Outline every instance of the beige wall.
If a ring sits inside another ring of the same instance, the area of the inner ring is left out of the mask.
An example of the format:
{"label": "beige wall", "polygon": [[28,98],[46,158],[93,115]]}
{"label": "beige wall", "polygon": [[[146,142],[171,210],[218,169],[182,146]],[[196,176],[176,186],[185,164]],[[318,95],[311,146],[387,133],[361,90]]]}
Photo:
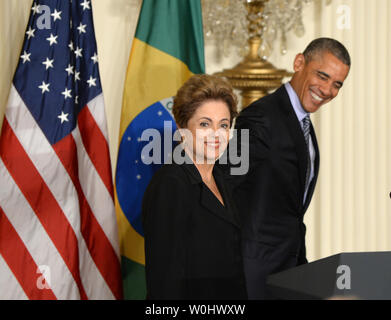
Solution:
{"label": "beige wall", "polygon": [[[388,95],[390,88],[388,83],[391,70],[390,55],[391,36],[389,31],[391,18],[391,2],[387,0],[368,1],[364,0],[334,0],[332,5],[323,11],[319,33],[341,39],[351,50],[353,62],[352,70],[340,96],[332,105],[320,111],[316,118],[316,122],[322,155],[321,162],[321,177],[317,190],[317,196],[312,207],[312,227],[309,235],[313,242],[311,248],[314,258],[320,257],[343,251],[366,251],[391,250],[391,200],[389,196],[391,189],[391,118]],[[345,4],[351,11],[351,28],[342,30],[338,28],[336,17],[337,7]]]}
{"label": "beige wall", "polygon": [[[350,50],[353,61],[352,70],[339,96],[312,117],[317,132],[321,153],[321,169],[315,197],[306,216],[308,257],[309,261],[344,251],[368,251],[391,250],[391,200],[388,195],[391,190],[391,115],[388,104],[388,77],[391,73],[391,66],[389,62],[391,37],[390,29],[391,13],[391,4],[389,0],[333,0],[331,5],[325,6],[319,2],[306,7],[304,13],[306,33],[303,38],[290,37],[288,54],[281,56],[276,49],[270,59],[277,67],[291,70],[292,61],[296,53],[301,51],[312,38],[320,36],[331,36],[343,41]],[[103,87],[109,131],[111,158],[115,167],[123,86],[131,43],[137,21],[141,0],[92,0],[94,11],[95,28],[98,46],[101,78]],[[17,63],[32,0],[0,0],[0,125],[12,78]],[[234,55],[228,59],[216,60],[213,45],[206,44],[206,72],[211,73],[232,66],[240,60]],[[351,9],[351,27],[342,31],[337,24],[342,22],[342,14],[337,12],[338,8]]]}
{"label": "beige wall", "polygon": [[32,0],[22,0],[16,1],[0,0],[0,128],[2,124],[4,111],[12,79],[20,53],[21,48],[23,41],[23,35],[29,16],[29,9],[31,6]]}

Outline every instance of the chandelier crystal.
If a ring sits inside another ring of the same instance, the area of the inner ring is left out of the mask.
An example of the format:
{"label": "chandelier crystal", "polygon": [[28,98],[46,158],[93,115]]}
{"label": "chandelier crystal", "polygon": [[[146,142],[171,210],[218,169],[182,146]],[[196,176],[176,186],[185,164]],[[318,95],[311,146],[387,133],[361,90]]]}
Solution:
{"label": "chandelier crystal", "polygon": [[[287,35],[292,30],[297,37],[302,37],[305,32],[302,15],[304,6],[321,0],[270,0],[266,2],[263,12],[253,13],[249,16],[246,7],[246,3],[252,2],[252,0],[202,0],[204,29],[205,39],[214,42],[219,55],[228,56],[231,52],[231,47],[235,47],[239,55],[244,56],[248,53],[248,39],[255,36],[261,36],[262,43],[259,49],[259,56],[266,61],[273,51],[275,45],[278,41],[280,45],[280,53],[284,55],[287,51]],[[326,4],[330,4],[331,0],[326,0]]]}

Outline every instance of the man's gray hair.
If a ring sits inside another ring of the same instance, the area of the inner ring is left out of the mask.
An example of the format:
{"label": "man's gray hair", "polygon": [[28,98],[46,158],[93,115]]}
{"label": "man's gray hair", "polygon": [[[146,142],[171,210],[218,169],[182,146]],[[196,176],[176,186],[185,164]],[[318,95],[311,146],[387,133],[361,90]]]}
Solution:
{"label": "man's gray hair", "polygon": [[348,51],[343,44],[336,40],[331,38],[319,38],[314,40],[308,45],[303,54],[305,58],[306,62],[310,62],[317,54],[322,54],[328,52],[332,54],[336,57],[342,62],[346,65],[350,67],[351,65],[351,59]]}

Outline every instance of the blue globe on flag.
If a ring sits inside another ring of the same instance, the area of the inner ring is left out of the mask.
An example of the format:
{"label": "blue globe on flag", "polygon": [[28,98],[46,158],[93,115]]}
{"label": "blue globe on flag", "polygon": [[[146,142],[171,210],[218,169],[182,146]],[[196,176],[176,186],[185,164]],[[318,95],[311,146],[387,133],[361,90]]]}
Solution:
{"label": "blue globe on flag", "polygon": [[118,200],[122,210],[135,231],[144,237],[141,219],[141,207],[143,195],[153,175],[171,155],[173,150],[173,135],[177,128],[172,114],[173,98],[171,97],[157,102],[148,107],[135,117],[126,130],[120,144],[117,163],[116,186]]}

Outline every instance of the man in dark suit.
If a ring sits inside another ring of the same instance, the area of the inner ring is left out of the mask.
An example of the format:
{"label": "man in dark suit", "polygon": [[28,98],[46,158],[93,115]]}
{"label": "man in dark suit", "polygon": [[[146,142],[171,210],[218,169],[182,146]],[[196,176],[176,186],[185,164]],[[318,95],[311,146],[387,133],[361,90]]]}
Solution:
{"label": "man in dark suit", "polygon": [[320,107],[336,97],[350,70],[350,56],[345,47],[335,39],[319,38],[310,43],[304,52],[297,55],[294,61],[294,74],[290,82],[282,86],[273,93],[255,102],[241,112],[236,122],[240,142],[241,129],[249,129],[249,172],[242,176],[230,176],[234,191],[234,198],[242,214],[244,267],[249,299],[264,299],[269,297],[266,287],[266,280],[268,275],[306,263],[305,235],[306,229],[303,221],[303,217],[310,203],[317,179],[319,167],[319,152],[315,132],[310,120],[310,114],[317,111]]}

